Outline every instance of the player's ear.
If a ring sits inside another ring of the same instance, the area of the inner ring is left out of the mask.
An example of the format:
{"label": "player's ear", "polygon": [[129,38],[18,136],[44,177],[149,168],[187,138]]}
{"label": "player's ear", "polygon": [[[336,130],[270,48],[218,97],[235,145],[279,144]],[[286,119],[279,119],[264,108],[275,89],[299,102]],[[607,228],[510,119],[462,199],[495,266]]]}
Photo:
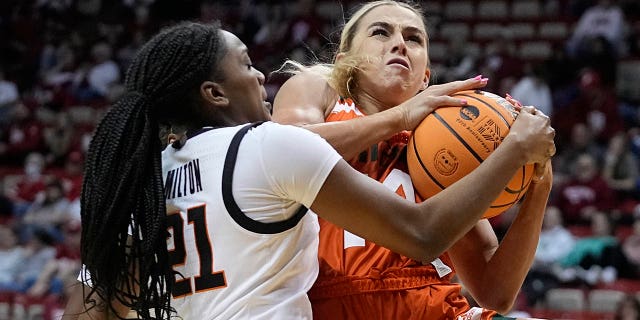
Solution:
{"label": "player's ear", "polygon": [[424,71],[424,77],[422,86],[425,90],[429,85],[429,81],[431,78],[431,69],[427,68],[428,69]]}
{"label": "player's ear", "polygon": [[430,68],[427,68],[425,71],[425,76],[423,80],[422,90],[426,89],[428,87],[430,79],[430,75],[431,73]]}
{"label": "player's ear", "polygon": [[218,83],[210,81],[204,81],[200,87],[200,94],[205,101],[215,106],[220,107],[225,107],[229,105],[229,99],[225,95],[225,91],[223,86]]}

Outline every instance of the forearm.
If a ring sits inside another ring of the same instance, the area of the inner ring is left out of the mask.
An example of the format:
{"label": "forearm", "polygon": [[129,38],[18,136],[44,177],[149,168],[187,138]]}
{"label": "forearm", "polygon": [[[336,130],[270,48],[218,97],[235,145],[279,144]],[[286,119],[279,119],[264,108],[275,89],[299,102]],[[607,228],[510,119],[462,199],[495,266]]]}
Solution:
{"label": "forearm", "polygon": [[483,297],[484,304],[499,306],[507,309],[511,307],[533,262],[541,228],[550,189],[548,184],[531,184],[530,190],[523,202],[517,215],[499,246],[488,262],[486,266],[481,287],[488,291]]}
{"label": "forearm", "polygon": [[384,186],[363,175],[356,172],[343,161],[338,162],[324,183],[311,208],[318,215],[366,239],[370,240],[397,252],[421,261],[431,261],[448,249],[475,225],[492,202],[523,163],[513,155],[515,151],[507,144],[500,151],[496,150],[481,166],[448,188],[418,205],[401,198],[391,192]]}
{"label": "forearm", "polygon": [[304,128],[309,130],[318,134],[326,140],[333,146],[344,159],[348,160],[352,159],[371,146],[389,138],[395,134],[403,130],[403,121],[401,112],[394,109],[391,109],[367,116],[344,121],[330,122],[303,125]]}

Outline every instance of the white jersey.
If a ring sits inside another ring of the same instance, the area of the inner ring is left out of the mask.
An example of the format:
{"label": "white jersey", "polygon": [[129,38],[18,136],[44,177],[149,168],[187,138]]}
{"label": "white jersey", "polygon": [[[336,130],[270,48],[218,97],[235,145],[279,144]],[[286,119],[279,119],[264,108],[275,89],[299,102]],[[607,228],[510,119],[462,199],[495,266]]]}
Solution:
{"label": "white jersey", "polygon": [[170,237],[168,241],[171,262],[177,274],[173,295],[172,305],[182,319],[312,319],[311,307],[307,293],[317,277],[318,269],[317,247],[319,226],[315,215],[306,213],[331,170],[340,158],[337,152],[319,136],[303,129],[268,122],[263,124],[203,130],[189,138],[182,148],[167,147],[162,154],[163,174]]}

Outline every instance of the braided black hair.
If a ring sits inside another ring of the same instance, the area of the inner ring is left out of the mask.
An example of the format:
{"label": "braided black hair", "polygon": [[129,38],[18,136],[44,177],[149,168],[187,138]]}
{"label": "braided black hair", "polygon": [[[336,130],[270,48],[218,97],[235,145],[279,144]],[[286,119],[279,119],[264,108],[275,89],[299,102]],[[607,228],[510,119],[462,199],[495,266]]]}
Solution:
{"label": "braided black hair", "polygon": [[111,107],[97,127],[90,145],[86,162],[81,200],[82,232],[81,255],[93,287],[84,303],[96,305],[95,293],[113,309],[110,304],[117,301],[137,311],[139,319],[168,319],[173,311],[170,301],[175,276],[169,262],[166,244],[167,232],[161,165],[161,143],[159,139],[159,123],[201,126],[206,119],[199,93],[200,84],[208,80],[219,81],[218,64],[226,51],[218,24],[204,24],[184,22],[163,30],[144,45],[128,69],[125,82],[128,93]]}

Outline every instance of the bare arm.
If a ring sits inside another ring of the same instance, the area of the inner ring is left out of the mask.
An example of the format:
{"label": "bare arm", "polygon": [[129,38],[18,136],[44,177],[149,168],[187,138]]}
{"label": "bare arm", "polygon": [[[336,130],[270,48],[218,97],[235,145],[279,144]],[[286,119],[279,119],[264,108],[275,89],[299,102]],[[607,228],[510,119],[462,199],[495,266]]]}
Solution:
{"label": "bare arm", "polygon": [[[311,72],[302,72],[289,79],[280,89],[274,100],[273,115],[273,120],[280,123],[301,126],[320,135],[325,139],[346,159],[351,159],[372,145],[386,139],[403,130],[412,130],[430,113],[438,106],[426,98],[431,96],[446,95],[462,90],[477,88],[486,85],[486,80],[478,79],[473,79],[432,86],[416,96],[400,105],[368,116],[344,121],[325,123],[325,119],[338,98],[337,94],[322,77]],[[461,105],[459,100],[451,100],[448,105]]]}
{"label": "bare arm", "polygon": [[516,217],[500,245],[488,220],[482,220],[466,235],[448,251],[460,278],[472,295],[481,306],[501,312],[506,312],[510,310],[533,261],[538,241],[548,197],[552,186],[552,173],[550,161],[546,165],[546,170],[542,180],[531,185]]}
{"label": "bare arm", "polygon": [[320,216],[352,232],[397,252],[421,261],[432,261],[471,229],[515,173],[527,161],[522,157],[514,156],[522,153],[517,150],[520,146],[514,140],[506,139],[503,143],[482,165],[459,181],[419,205],[396,196],[379,183],[351,169],[346,162],[340,161],[328,177],[311,208]]}

